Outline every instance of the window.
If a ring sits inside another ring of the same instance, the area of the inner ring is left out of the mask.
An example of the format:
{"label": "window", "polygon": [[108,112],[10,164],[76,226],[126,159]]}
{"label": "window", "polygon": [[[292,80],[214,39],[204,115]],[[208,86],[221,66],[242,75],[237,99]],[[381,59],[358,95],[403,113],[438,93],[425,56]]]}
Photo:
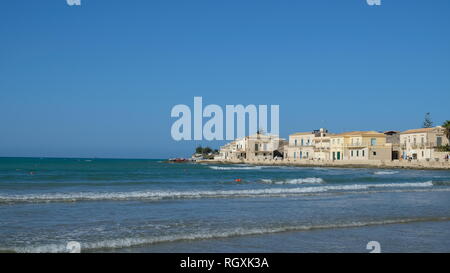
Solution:
{"label": "window", "polygon": [[353,149],[351,152],[351,156],[353,157]]}
{"label": "window", "polygon": [[356,156],[359,157],[359,151],[356,151]]}
{"label": "window", "polygon": [[371,146],[376,146],[376,138],[371,138]]}
{"label": "window", "polygon": [[436,139],[436,146],[442,146],[442,137],[440,136],[439,135]]}
{"label": "window", "polygon": [[362,151],[362,155],[364,158],[365,154],[365,151],[363,149]]}
{"label": "window", "polygon": [[258,144],[255,144],[255,151],[258,151],[258,146],[259,148]]}
{"label": "window", "polygon": [[377,155],[376,151],[373,151],[373,156],[376,156]]}
{"label": "window", "polygon": [[424,151],[422,151],[422,157],[424,157]]}
{"label": "window", "polygon": [[296,159],[296,152],[294,152],[294,159]]}
{"label": "window", "polygon": [[295,139],[294,142],[294,146],[297,146],[297,139]]}

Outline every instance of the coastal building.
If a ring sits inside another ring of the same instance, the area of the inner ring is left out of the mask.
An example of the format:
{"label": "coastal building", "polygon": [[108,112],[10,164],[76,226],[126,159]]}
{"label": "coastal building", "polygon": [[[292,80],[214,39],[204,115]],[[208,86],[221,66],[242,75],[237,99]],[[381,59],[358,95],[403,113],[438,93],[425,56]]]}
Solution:
{"label": "coastal building", "polygon": [[285,144],[285,140],[275,135],[271,135],[260,133],[250,136],[244,137],[245,145],[246,149],[245,150],[247,160],[257,160],[257,161],[273,159],[275,157],[283,158]]}
{"label": "coastal building", "polygon": [[330,136],[333,136],[326,129],[322,128],[321,129],[313,131],[314,135],[314,140],[313,138],[314,146],[314,152],[313,159],[319,161],[330,160]]}
{"label": "coastal building", "polygon": [[347,132],[330,136],[330,154],[331,160],[392,160],[392,144],[386,142],[386,135],[375,131],[355,131],[351,132]]}
{"label": "coastal building", "polygon": [[301,132],[290,135],[288,144],[286,148],[285,158],[289,161],[310,160],[330,160],[330,135],[326,129],[322,128],[311,132]]}
{"label": "coastal building", "polygon": [[314,140],[315,134],[311,132],[300,132],[290,135],[289,136],[289,144],[287,148],[287,158],[291,161],[314,159]]}
{"label": "coastal building", "polygon": [[[374,131],[356,131],[333,134],[322,128],[308,132],[301,132],[290,135],[288,141],[277,136],[260,133],[240,138],[220,147],[219,154],[213,158],[218,161],[241,162],[268,162],[275,160],[304,164],[314,164],[318,162],[342,164],[338,162],[353,164],[385,164],[389,161],[397,161],[405,159],[420,161],[437,161],[448,162],[449,151],[444,151],[444,146],[449,144],[445,129],[439,126],[432,128],[425,128],[408,130],[403,132],[393,131],[378,132]],[[409,162],[398,162],[403,164]]]}
{"label": "coastal building", "polygon": [[245,153],[246,146],[246,142],[244,138],[240,138],[233,141],[221,147],[220,146],[219,155],[214,159],[219,160],[242,160],[246,158],[246,151]]}
{"label": "coastal building", "polygon": [[230,147],[232,143],[228,143],[220,147],[218,155],[214,157],[215,160],[222,161],[230,160],[230,159],[229,155],[231,154],[231,150]]}
{"label": "coastal building", "polygon": [[392,160],[398,160],[400,157],[401,150],[400,145],[400,132],[398,131],[385,131],[384,133],[386,136],[386,143],[390,143],[392,146]]}
{"label": "coastal building", "polygon": [[286,144],[284,139],[278,137],[273,135],[266,135],[262,133],[257,133],[257,134],[238,139],[220,147],[219,154],[214,160],[227,161],[242,161],[246,160],[253,161],[268,160],[277,157],[282,158],[284,153],[284,148]]}
{"label": "coastal building", "polygon": [[400,142],[402,154],[402,159],[423,160],[437,160],[444,159],[445,154],[438,151],[439,147],[449,144],[449,141],[445,134],[445,129],[440,126],[431,128],[427,128],[413,129],[405,131],[400,133]]}

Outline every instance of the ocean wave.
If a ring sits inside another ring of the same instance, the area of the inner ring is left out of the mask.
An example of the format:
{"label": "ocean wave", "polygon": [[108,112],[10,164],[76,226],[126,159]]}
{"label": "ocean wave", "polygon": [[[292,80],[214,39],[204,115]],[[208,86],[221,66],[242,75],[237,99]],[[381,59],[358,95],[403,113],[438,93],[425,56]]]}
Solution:
{"label": "ocean wave", "polygon": [[[392,219],[373,221],[340,223],[316,225],[291,225],[274,227],[258,228],[237,228],[220,231],[201,232],[186,234],[180,234],[144,237],[133,237],[113,239],[91,242],[84,242],[80,241],[82,251],[88,251],[106,249],[117,249],[142,246],[160,243],[167,243],[179,241],[190,241],[212,239],[217,239],[242,236],[261,235],[275,233],[299,231],[304,231],[328,229],[338,229],[397,224],[404,224],[422,222],[437,222],[450,221],[450,217],[437,217],[433,218],[416,218]],[[48,244],[46,245],[41,245],[21,247],[15,247],[7,249],[0,249],[0,252],[38,253],[44,253],[67,252],[66,244]]]}
{"label": "ocean wave", "polygon": [[433,185],[438,186],[448,186],[450,185],[450,181],[435,181],[434,180]]}
{"label": "ocean wave", "polygon": [[168,191],[145,191],[123,192],[87,192],[65,193],[32,194],[16,195],[0,195],[0,204],[9,203],[24,203],[28,202],[33,203],[62,202],[95,201],[119,201],[142,200],[182,199],[217,198],[257,197],[278,197],[302,194],[326,192],[339,191],[344,191],[367,190],[373,188],[411,188],[432,187],[434,182],[428,181],[429,182],[406,183],[374,184],[356,184],[333,186],[335,185],[302,187],[292,188],[275,188],[257,189],[235,190],[226,190]]}
{"label": "ocean wave", "polygon": [[279,184],[277,185],[286,184],[319,184],[324,183],[324,180],[321,178],[314,177],[311,177],[307,178],[299,178],[295,179],[279,180],[266,179],[262,179],[261,182],[269,184]]}
{"label": "ocean wave", "polygon": [[377,171],[373,173],[376,175],[389,175],[398,173],[398,171]]}

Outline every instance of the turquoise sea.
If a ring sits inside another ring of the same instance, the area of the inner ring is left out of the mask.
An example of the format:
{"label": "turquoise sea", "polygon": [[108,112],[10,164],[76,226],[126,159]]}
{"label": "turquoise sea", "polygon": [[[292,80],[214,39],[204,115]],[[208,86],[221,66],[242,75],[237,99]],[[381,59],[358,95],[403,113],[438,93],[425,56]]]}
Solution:
{"label": "turquoise sea", "polygon": [[382,252],[450,252],[450,171],[389,169],[277,167],[244,165],[214,165],[183,163],[168,163],[160,160],[87,159],[15,158],[0,158],[0,252],[68,252],[67,245],[70,241],[80,242],[81,252],[370,252],[365,248],[369,241],[379,241]]}

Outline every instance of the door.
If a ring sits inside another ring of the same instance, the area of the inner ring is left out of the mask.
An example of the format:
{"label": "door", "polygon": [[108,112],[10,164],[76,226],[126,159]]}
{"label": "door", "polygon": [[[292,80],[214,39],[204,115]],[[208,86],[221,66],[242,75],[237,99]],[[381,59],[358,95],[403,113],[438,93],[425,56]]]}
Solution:
{"label": "door", "polygon": [[341,153],[339,152],[337,152],[337,160],[340,160],[340,157]]}

